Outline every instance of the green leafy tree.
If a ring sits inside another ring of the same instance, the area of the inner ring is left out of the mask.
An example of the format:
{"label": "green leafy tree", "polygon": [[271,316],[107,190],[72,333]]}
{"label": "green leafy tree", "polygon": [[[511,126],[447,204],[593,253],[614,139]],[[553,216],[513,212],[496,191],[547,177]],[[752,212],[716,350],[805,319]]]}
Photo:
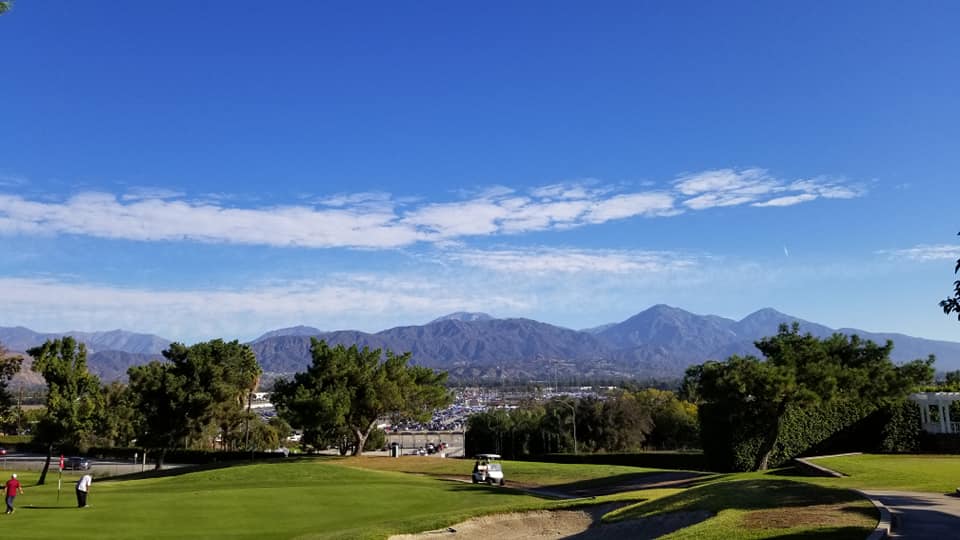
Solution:
{"label": "green leafy tree", "polygon": [[740,424],[754,430],[760,441],[755,468],[765,470],[781,434],[785,414],[791,406],[805,407],[840,399],[855,399],[880,404],[902,398],[916,386],[933,380],[933,357],[897,366],[888,358],[894,344],[889,341],[883,346],[852,336],[837,334],[823,340],[809,334],[799,334],[799,324],[795,323],[790,327],[781,324],[778,334],[754,343],[766,359],[734,356],[723,362],[707,362],[698,369],[688,371],[688,375],[697,377],[697,392],[704,402],[725,411]]}
{"label": "green leafy tree", "polygon": [[76,342],[73,337],[66,336],[60,339],[48,340],[44,345],[27,350],[28,354],[33,357],[32,369],[43,376],[47,384],[46,411],[37,428],[36,438],[47,446],[46,460],[37,485],[42,485],[45,481],[54,447],[58,446],[79,447],[92,432],[99,413],[100,384],[98,378],[87,370],[86,345]]}
{"label": "green leafy tree", "polygon": [[[953,295],[941,301],[939,304],[946,315],[957,314],[959,321],[960,319],[960,280],[956,280],[954,283],[954,290]],[[955,268],[955,274],[960,273],[960,259],[958,259]]]}
{"label": "green leafy tree", "polygon": [[128,370],[129,386],[132,393],[137,399],[135,405],[138,415],[137,429],[137,443],[145,449],[154,451],[155,465],[157,469],[161,469],[166,451],[183,445],[191,431],[191,425],[188,420],[186,381],[175,374],[173,364],[167,362],[153,361],[147,364],[133,367]]}
{"label": "green leafy tree", "polygon": [[643,409],[648,411],[653,423],[653,427],[646,442],[647,446],[659,449],[682,449],[696,447],[699,443],[699,434],[697,408],[695,404],[679,399],[674,392],[652,388],[636,391],[635,396]]}
{"label": "green leafy tree", "polygon": [[128,386],[116,381],[114,381],[101,387],[99,396],[100,406],[95,428],[95,441],[97,445],[111,447],[115,446],[128,447],[136,437],[138,414],[135,407],[136,399],[130,391]]}
{"label": "green leafy tree", "polygon": [[468,418],[465,439],[465,454],[469,456],[481,453],[495,453],[513,457],[514,455],[506,452],[507,447],[505,443],[514,427],[512,414],[503,409],[494,409],[472,415]]}
{"label": "green leafy tree", "polygon": [[9,390],[9,383],[14,376],[19,373],[22,366],[22,357],[10,354],[7,348],[0,342],[0,419],[4,425],[9,425],[14,423],[13,416],[15,412],[13,408],[13,397]]}
{"label": "green leafy tree", "polygon": [[237,419],[242,418],[251,393],[256,388],[261,372],[252,349],[235,341],[227,342],[218,339],[189,346],[174,342],[163,354],[166,361],[154,361],[128,370],[130,390],[137,397],[136,408],[139,414],[138,441],[147,449],[154,450],[157,468],[161,467],[166,453],[170,449],[190,446],[191,442],[203,448],[211,447],[216,436],[237,438],[236,433]]}
{"label": "green leafy tree", "polygon": [[305,434],[311,434],[318,440],[329,434],[337,435],[346,430],[350,433],[353,455],[361,455],[365,442],[379,418],[388,417],[422,421],[428,420],[433,410],[451,403],[450,393],[445,389],[446,374],[418,366],[408,366],[411,353],[398,355],[388,350],[383,356],[379,349],[337,346],[332,348],[324,341],[313,338],[311,344],[312,363],[305,372],[295,374],[292,380],[276,381],[273,401],[279,413],[292,425],[304,429]]}
{"label": "green leafy tree", "polygon": [[1,15],[7,12],[11,9],[13,5],[13,1],[11,0],[2,0],[4,1],[0,1],[0,15]]}

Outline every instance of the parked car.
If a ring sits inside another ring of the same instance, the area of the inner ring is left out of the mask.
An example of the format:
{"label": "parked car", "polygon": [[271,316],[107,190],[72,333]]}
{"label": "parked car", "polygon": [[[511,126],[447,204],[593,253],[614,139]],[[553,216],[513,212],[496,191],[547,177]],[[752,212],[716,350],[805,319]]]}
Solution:
{"label": "parked car", "polygon": [[64,470],[89,470],[91,466],[90,462],[87,458],[79,457],[70,457],[65,460],[64,465]]}

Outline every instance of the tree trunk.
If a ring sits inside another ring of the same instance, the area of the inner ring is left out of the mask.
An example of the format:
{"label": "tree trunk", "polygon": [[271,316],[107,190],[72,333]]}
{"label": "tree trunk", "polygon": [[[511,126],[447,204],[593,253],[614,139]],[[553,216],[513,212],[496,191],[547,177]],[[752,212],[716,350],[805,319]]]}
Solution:
{"label": "tree trunk", "polygon": [[775,449],[778,440],[786,410],[786,403],[784,402],[777,407],[774,425],[771,430],[767,433],[759,450],[755,470],[764,471],[768,469],[770,459]]}
{"label": "tree trunk", "polygon": [[363,452],[363,447],[370,433],[375,426],[376,421],[372,421],[364,433],[358,426],[353,428],[355,439],[355,446],[353,454],[355,456],[360,456]]}
{"label": "tree trunk", "polygon": [[37,485],[44,485],[45,481],[49,468],[53,450],[53,444],[48,445],[46,458],[45,463],[40,475]]}
{"label": "tree trunk", "polygon": [[367,438],[369,431],[364,433],[359,429],[354,429],[355,441],[355,445],[354,450],[352,456],[358,456],[362,455],[363,451],[363,447]]}
{"label": "tree trunk", "polygon": [[157,452],[156,451],[155,465],[154,470],[161,470],[163,465],[166,451],[165,447]]}

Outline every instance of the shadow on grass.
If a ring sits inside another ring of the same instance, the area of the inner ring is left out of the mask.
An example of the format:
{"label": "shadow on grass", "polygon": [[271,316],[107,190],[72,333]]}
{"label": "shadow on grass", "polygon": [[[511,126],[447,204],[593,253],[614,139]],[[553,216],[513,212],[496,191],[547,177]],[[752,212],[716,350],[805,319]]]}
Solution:
{"label": "shadow on grass", "polygon": [[716,513],[726,509],[734,509],[747,511],[756,510],[850,503],[858,503],[864,501],[860,495],[845,489],[824,487],[794,481],[767,479],[760,479],[719,482],[692,488],[679,493],[661,498],[644,505],[631,508],[612,517],[610,521],[629,519],[665,512],[694,509],[701,509]]}
{"label": "shadow on grass", "polygon": [[716,474],[687,471],[668,471],[662,472],[632,473],[579,481],[562,484],[544,485],[543,489],[572,496],[581,497],[607,495],[620,492],[664,488],[676,488],[680,489],[694,487],[716,478]]}
{"label": "shadow on grass", "polygon": [[765,476],[784,477],[809,477],[810,475],[804,473],[800,468],[793,466],[788,466],[786,467],[769,470],[763,473]]}
{"label": "shadow on grass", "polygon": [[840,509],[842,512],[852,514],[858,514],[868,519],[874,520],[878,520],[878,511],[872,506],[855,506],[851,505],[849,506],[845,506]]}
{"label": "shadow on grass", "polygon": [[857,527],[831,527],[805,531],[798,533],[786,533],[779,535],[774,534],[765,537],[769,539],[782,540],[848,540],[852,538],[862,538],[864,534],[863,528]]}

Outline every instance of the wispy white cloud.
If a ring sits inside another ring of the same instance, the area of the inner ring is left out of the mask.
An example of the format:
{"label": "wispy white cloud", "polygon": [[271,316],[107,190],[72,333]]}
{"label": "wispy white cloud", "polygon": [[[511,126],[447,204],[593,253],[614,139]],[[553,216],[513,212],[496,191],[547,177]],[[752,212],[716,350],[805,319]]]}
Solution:
{"label": "wispy white cloud", "polygon": [[804,194],[784,196],[771,199],[766,201],[752,204],[753,206],[760,207],[779,207],[790,206],[801,203],[811,201],[817,198],[817,196],[809,193],[804,193]]}
{"label": "wispy white cloud", "polygon": [[523,193],[498,185],[451,202],[426,202],[380,192],[339,194],[296,205],[251,207],[229,206],[225,200],[208,197],[190,200],[180,192],[139,188],[120,195],[88,191],[60,201],[0,194],[0,234],[47,235],[67,234],[142,241],[186,241],[317,248],[343,247],[380,249],[401,247],[419,243],[447,243],[469,237],[517,234],[524,232],[567,229],[638,217],[652,218],[674,216],[686,211],[747,204],[758,206],[787,206],[822,198],[848,198],[861,195],[862,191],[836,180],[817,179],[788,182],[773,178],[766,170],[753,168],[740,170],[724,169],[685,175],[673,182],[671,189],[628,192],[590,180],[538,187]]}
{"label": "wispy white cloud", "polygon": [[908,248],[893,250],[882,250],[877,252],[877,254],[884,255],[894,259],[916,261],[926,261],[955,260],[960,259],[960,245],[939,244],[941,245],[920,245]]}
{"label": "wispy white cloud", "polygon": [[247,287],[227,290],[209,289],[165,290],[123,287],[49,279],[0,278],[6,312],[19,313],[16,323],[47,331],[88,330],[120,327],[161,334],[168,338],[188,340],[221,336],[249,339],[266,330],[293,324],[309,324],[326,329],[356,328],[373,331],[383,328],[369,325],[398,323],[397,316],[415,320],[430,318],[468,306],[481,306],[491,311],[507,311],[528,308],[522,302],[508,296],[459,290],[449,284],[407,276],[403,279],[382,275],[330,275],[322,282],[309,280],[251,284]]}
{"label": "wispy white cloud", "polygon": [[0,173],[0,187],[19,187],[28,184],[27,178],[22,176],[16,175],[4,174]]}
{"label": "wispy white cloud", "polygon": [[543,247],[530,249],[467,250],[450,252],[447,257],[466,266],[507,273],[526,273],[539,275],[556,273],[567,274],[579,273],[602,274],[663,274],[694,269],[703,258],[686,254],[654,251],[628,250],[597,250],[570,248],[553,248]]}
{"label": "wispy white cloud", "polygon": [[173,199],[183,197],[185,193],[178,191],[163,188],[149,187],[135,187],[130,189],[119,197],[123,201],[134,201],[156,199],[162,200]]}
{"label": "wispy white cloud", "polygon": [[682,204],[694,210],[702,210],[715,207],[736,206],[746,204],[759,207],[776,207],[789,206],[822,198],[847,199],[861,196],[866,191],[861,186],[851,185],[842,180],[823,177],[790,181],[776,178],[763,168],[738,169],[718,169],[680,176],[674,183],[675,189],[683,196],[690,197],[683,200]]}

